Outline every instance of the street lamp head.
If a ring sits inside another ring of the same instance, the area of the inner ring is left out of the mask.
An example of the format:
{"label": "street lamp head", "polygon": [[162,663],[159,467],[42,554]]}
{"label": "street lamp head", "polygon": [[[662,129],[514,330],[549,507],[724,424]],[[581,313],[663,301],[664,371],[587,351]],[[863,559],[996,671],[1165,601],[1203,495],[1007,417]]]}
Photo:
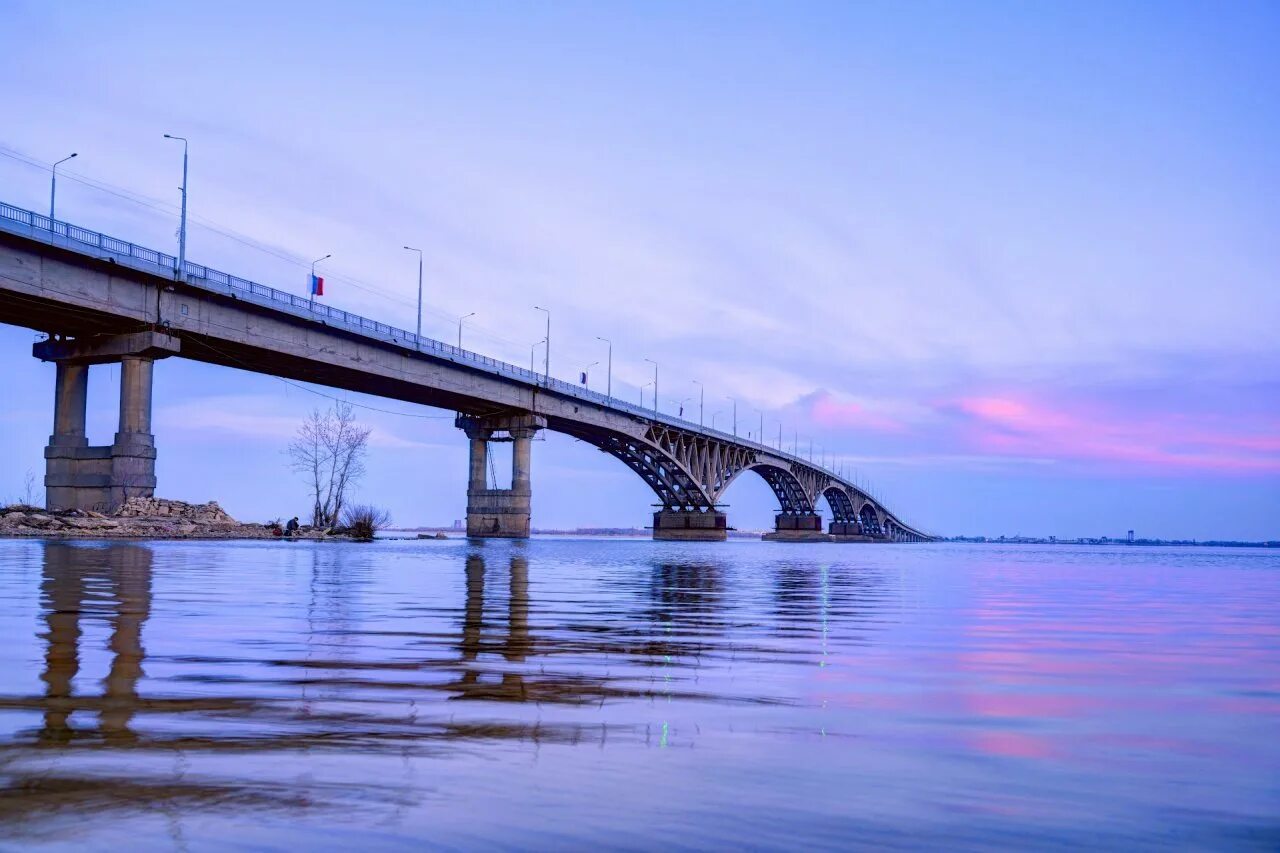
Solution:
{"label": "street lamp head", "polygon": [[460,318],[460,321],[475,316],[477,312],[472,312]]}
{"label": "street lamp head", "polygon": [[609,339],[600,336],[596,336],[596,339],[607,343],[611,343]]}
{"label": "street lamp head", "polygon": [[406,246],[403,246],[404,249],[414,251],[421,252],[422,250],[417,248],[405,245]]}
{"label": "street lamp head", "polygon": [[78,152],[73,152],[65,159],[70,159],[74,158],[78,156]]}

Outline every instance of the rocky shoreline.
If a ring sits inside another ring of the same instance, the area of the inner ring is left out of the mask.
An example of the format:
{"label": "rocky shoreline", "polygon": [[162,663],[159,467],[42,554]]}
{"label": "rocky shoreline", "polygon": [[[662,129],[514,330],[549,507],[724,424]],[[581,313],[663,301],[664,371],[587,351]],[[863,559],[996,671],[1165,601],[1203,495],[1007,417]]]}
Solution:
{"label": "rocky shoreline", "polygon": [[[134,497],[113,513],[101,513],[83,510],[53,511],[22,505],[0,508],[0,537],[21,538],[80,538],[215,539],[269,539],[278,537],[278,528],[272,524],[242,523],[230,516],[214,501],[198,504],[166,499]],[[334,535],[322,529],[303,527],[295,538],[318,539],[348,538]]]}

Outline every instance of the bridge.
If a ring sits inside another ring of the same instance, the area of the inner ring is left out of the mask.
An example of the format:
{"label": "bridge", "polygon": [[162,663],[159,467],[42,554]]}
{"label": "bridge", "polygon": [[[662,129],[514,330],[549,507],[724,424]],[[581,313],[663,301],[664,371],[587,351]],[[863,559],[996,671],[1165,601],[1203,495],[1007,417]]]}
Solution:
{"label": "bridge", "polygon": [[[528,537],[531,502],[531,439],[542,428],[570,435],[615,457],[640,476],[659,498],[651,521],[655,540],[724,540],[729,529],[721,498],[738,476],[750,471],[764,479],[779,501],[774,539],[915,542],[934,538],[908,524],[855,484],[795,454],[622,401],[607,395],[188,261],[181,266],[173,256],[0,202],[0,321],[49,334],[33,347],[34,356],[56,364],[54,428],[46,449],[46,501],[49,509],[113,509],[130,496],[154,494],[156,446],[151,430],[152,378],[156,360],[180,357],[453,411],[470,444],[467,534],[476,537]],[[119,427],[111,446],[88,446],[85,430],[88,374],[92,365],[119,362],[121,374]],[[490,488],[486,475],[491,441],[513,442],[510,489]],[[818,503],[825,500],[832,517],[824,532]]]}

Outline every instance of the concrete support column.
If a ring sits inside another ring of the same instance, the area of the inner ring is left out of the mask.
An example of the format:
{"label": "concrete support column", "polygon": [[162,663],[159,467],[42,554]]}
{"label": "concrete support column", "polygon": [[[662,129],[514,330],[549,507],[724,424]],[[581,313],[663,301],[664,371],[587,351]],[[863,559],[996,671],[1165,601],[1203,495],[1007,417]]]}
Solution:
{"label": "concrete support column", "polygon": [[486,430],[477,433],[467,432],[470,444],[468,494],[482,490],[486,488],[486,472],[488,457],[488,449],[487,444],[490,432]]}
{"label": "concrete support column", "polygon": [[77,362],[56,362],[56,370],[53,432],[45,449],[46,468],[44,480],[46,508],[53,510],[90,509],[106,510],[108,502],[107,489],[110,478],[111,465],[110,448],[88,446],[85,426],[89,364]]}
{"label": "concrete support column", "polygon": [[673,541],[726,541],[728,531],[726,514],[717,510],[685,510],[673,508],[665,508],[653,513],[653,536],[654,540]]}
{"label": "concrete support column", "polygon": [[[467,536],[479,538],[527,538],[530,534],[531,494],[531,442],[538,429],[545,428],[545,419],[539,416],[518,414],[479,418],[460,415],[455,424],[465,431],[471,442],[467,513]],[[488,441],[509,441],[513,443],[511,489],[489,489],[486,476],[488,458],[487,445]]]}
{"label": "concrete support column", "polygon": [[531,445],[535,430],[517,428],[510,431],[513,443],[511,491],[516,494],[531,495]]}
{"label": "concrete support column", "polygon": [[779,513],[775,518],[775,531],[762,537],[767,541],[827,541],[830,537],[822,531],[822,517],[813,511],[806,513]]}
{"label": "concrete support column", "polygon": [[[46,504],[49,509],[112,511],[130,496],[154,496],[156,451],[151,425],[153,361],[180,352],[180,340],[162,332],[146,331],[121,334],[106,334],[81,337],[54,336],[33,345],[33,356],[57,364],[55,400],[54,432],[46,449]],[[121,363],[119,423],[114,443],[107,446],[88,446],[85,431],[88,368],[92,364]]]}
{"label": "concrete support column", "polygon": [[78,447],[87,445],[86,430],[86,411],[89,364],[57,363],[56,368],[55,407],[53,433],[48,444],[59,446]]}
{"label": "concrete support column", "polygon": [[156,451],[151,428],[153,358],[140,356],[124,356],[121,360],[121,374],[118,429],[111,449],[112,465],[109,501],[112,510],[118,507],[131,497],[153,497],[156,485],[155,468]]}
{"label": "concrete support column", "polygon": [[119,433],[151,434],[152,385],[154,359],[137,356],[126,356],[121,359],[121,374],[119,428]]}

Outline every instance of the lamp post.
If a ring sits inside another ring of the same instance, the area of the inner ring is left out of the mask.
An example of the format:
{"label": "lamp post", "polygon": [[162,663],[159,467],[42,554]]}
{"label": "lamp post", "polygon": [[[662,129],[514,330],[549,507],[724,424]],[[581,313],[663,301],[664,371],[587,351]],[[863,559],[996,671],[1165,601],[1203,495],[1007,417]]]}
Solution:
{"label": "lamp post", "polygon": [[311,264],[311,279],[309,282],[309,309],[313,308],[314,304],[314,289],[315,269],[317,264],[333,256],[331,253],[315,260]]}
{"label": "lamp post", "polygon": [[600,361],[595,361],[585,366],[581,372],[583,379],[582,384],[589,389],[589,372],[590,368],[598,365]]}
{"label": "lamp post", "polygon": [[423,252],[421,249],[405,245],[403,249],[417,252],[419,257],[418,274],[417,307],[417,313],[416,334],[419,339],[421,335],[422,303],[423,291]]}
{"label": "lamp post", "polygon": [[643,409],[643,395],[644,389],[649,387],[649,386],[654,383],[646,383],[640,388],[639,405]]}
{"label": "lamp post", "polygon": [[460,317],[458,323],[457,348],[462,351],[462,334],[463,322],[467,319],[476,315],[477,312],[473,312]]}
{"label": "lamp post", "polygon": [[759,431],[757,435],[757,442],[762,445],[764,444],[763,435],[764,414],[762,410],[756,410],[760,417],[759,422]]}
{"label": "lamp post", "polygon": [[50,208],[49,219],[51,220],[50,227],[53,228],[52,223],[55,217],[56,181],[56,170],[59,165],[78,156],[78,154],[73,152],[68,156],[54,163],[52,169]]}
{"label": "lamp post", "polygon": [[606,394],[611,402],[611,357],[612,345],[609,339],[597,336],[596,339],[607,343],[608,347],[607,366],[607,389]]}
{"label": "lamp post", "polygon": [[654,390],[654,411],[656,415],[658,412],[658,391],[659,387],[658,382],[658,363],[646,357],[644,360],[654,365],[654,378],[653,382]]}
{"label": "lamp post", "polygon": [[683,418],[683,404],[691,400],[691,398],[685,398],[676,402],[676,400],[670,401],[677,405],[678,417]]}
{"label": "lamp post", "polygon": [[176,277],[181,278],[185,273],[185,257],[187,210],[188,146],[188,139],[164,133],[164,138],[180,141],[184,144],[183,167],[183,181],[181,191],[182,196],[179,241],[179,252],[177,273]]}
{"label": "lamp post", "polygon": [[550,341],[550,313],[549,309],[538,306],[534,306],[536,310],[544,311],[546,315],[546,335],[545,340],[546,348],[544,352],[544,383],[549,385],[549,363]]}
{"label": "lamp post", "polygon": [[715,423],[716,417],[722,413],[722,411],[717,411],[713,413],[711,420],[711,429],[714,430],[715,428]]}
{"label": "lamp post", "polygon": [[699,427],[703,428],[703,422],[705,403],[705,386],[698,380],[692,380],[693,383],[698,385],[700,389],[700,402],[699,423]]}
{"label": "lamp post", "polygon": [[726,399],[733,401],[733,434],[736,439],[737,436],[737,427],[736,404],[737,403],[736,398],[726,397]]}
{"label": "lamp post", "polygon": [[546,340],[541,340],[534,343],[531,348],[530,373],[535,373],[535,368],[534,355],[538,346],[544,344]]}

